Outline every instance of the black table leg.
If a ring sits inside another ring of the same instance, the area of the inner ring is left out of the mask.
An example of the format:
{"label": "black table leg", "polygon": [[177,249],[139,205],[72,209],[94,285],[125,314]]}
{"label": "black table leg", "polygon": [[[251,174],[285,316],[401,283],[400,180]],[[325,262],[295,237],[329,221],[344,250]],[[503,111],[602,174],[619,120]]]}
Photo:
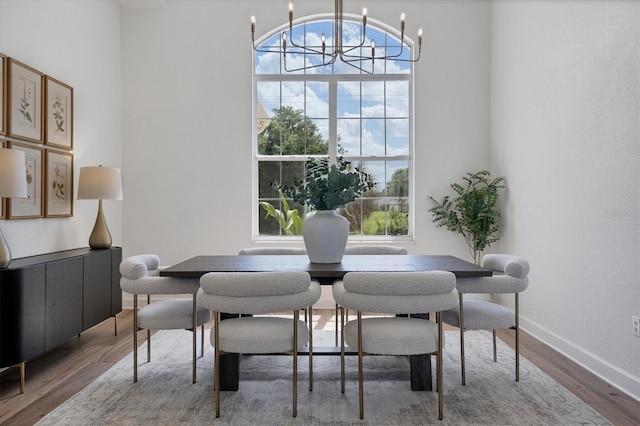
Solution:
{"label": "black table leg", "polygon": [[239,354],[226,354],[220,356],[220,391],[237,391],[239,387]]}
{"label": "black table leg", "polygon": [[[220,391],[237,391],[239,388],[239,366],[240,358],[239,354],[227,354],[219,356],[220,368]],[[220,313],[220,319],[223,320],[231,318],[236,318],[240,315],[236,314]]]}
{"label": "black table leg", "polygon": [[410,355],[411,381],[411,391],[432,391],[432,381],[430,355]]}
{"label": "black table leg", "polygon": [[[431,355],[410,355],[411,383],[411,391],[432,391],[433,387],[432,385],[431,362]],[[420,318],[425,320],[429,320],[429,314],[412,314],[411,318]]]}

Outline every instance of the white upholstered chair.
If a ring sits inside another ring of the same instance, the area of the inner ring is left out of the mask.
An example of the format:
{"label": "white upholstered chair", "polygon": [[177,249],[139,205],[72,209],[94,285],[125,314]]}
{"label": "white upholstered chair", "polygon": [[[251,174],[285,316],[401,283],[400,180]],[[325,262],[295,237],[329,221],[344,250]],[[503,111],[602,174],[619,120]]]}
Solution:
{"label": "white upholstered chair", "polygon": [[[457,278],[457,288],[459,295],[459,304],[452,309],[443,312],[443,320],[448,324],[460,328],[461,362],[461,379],[463,386],[466,382],[465,369],[464,332],[470,330],[491,330],[493,334],[493,351],[494,361],[497,361],[496,338],[496,329],[515,329],[515,380],[519,382],[519,293],[525,290],[528,286],[529,262],[519,257],[506,254],[488,254],[483,256],[481,266],[493,270],[493,277]],[[483,300],[465,300],[464,294],[510,294],[514,294],[515,300],[515,311],[499,304]]]}
{"label": "white upholstered chair", "polygon": [[[439,419],[443,419],[443,373],[442,352],[444,344],[441,316],[441,311],[449,309],[457,303],[456,276],[452,272],[432,271],[428,272],[350,272],[345,275],[343,280],[334,283],[332,289],[334,298],[341,307],[357,310],[357,319],[342,324],[341,363],[341,372],[342,392],[344,392],[344,349],[345,341],[349,346],[358,350],[359,401],[360,419],[364,417],[363,356],[371,354],[386,355],[413,355],[428,354],[435,355],[438,398],[438,411]],[[362,318],[362,312],[372,312],[388,314],[410,314],[407,317],[389,316],[381,316]],[[411,314],[424,314],[435,313],[436,321],[419,318],[410,318]]]}
{"label": "white upholstered chair", "polygon": [[[201,326],[202,340],[204,336],[204,324],[211,319],[211,312],[207,309],[197,306],[196,295],[199,288],[199,279],[165,277],[158,276],[160,258],[154,254],[143,254],[126,258],[121,263],[119,268],[122,276],[120,283],[122,290],[133,295],[134,310],[133,325],[133,381],[137,383],[137,351],[138,347],[137,336],[139,329],[147,329],[147,363],[151,359],[151,335],[150,330],[177,329],[191,330],[193,334],[192,357],[192,382],[196,383],[196,336],[197,327]],[[191,298],[170,299],[152,302],[151,295],[179,295],[182,294],[192,294]],[[147,295],[147,304],[138,310],[138,295]]]}
{"label": "white upholstered chair", "polygon": [[[388,245],[369,245],[352,245],[345,248],[344,254],[347,255],[408,255],[406,248]],[[338,305],[336,302],[335,311],[335,324],[336,328],[335,337],[335,345],[338,346],[338,311],[346,315],[346,319],[348,320],[348,311],[340,310]]]}
{"label": "white upholstered chair", "polygon": [[[212,310],[214,314],[214,327],[211,334],[211,343],[214,348],[215,365],[214,369],[215,409],[217,418],[220,414],[220,381],[219,356],[227,353],[254,354],[287,353],[293,356],[293,417],[297,417],[297,351],[308,343],[309,349],[309,384],[311,390],[312,382],[312,329],[299,319],[299,309],[310,308],[320,298],[320,284],[311,278],[307,272],[297,271],[286,272],[219,273],[213,272],[203,275],[200,280],[201,289],[198,294],[198,304]],[[292,310],[293,319],[274,316],[257,316],[267,314],[280,313]],[[220,313],[240,314],[239,317],[220,320]],[[241,316],[248,313],[252,316]]]}
{"label": "white upholstered chair", "polygon": [[[264,247],[254,247],[241,249],[238,253],[240,255],[306,255],[307,253],[304,248],[290,247],[273,247],[268,246]],[[304,320],[306,324],[308,321],[308,310],[304,309]]]}

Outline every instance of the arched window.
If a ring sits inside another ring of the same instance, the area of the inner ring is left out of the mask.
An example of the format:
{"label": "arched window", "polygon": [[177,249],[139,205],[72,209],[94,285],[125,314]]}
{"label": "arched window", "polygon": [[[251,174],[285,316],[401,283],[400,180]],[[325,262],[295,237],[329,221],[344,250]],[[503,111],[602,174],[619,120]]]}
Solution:
{"label": "arched window", "polygon": [[[334,163],[339,156],[374,176],[376,187],[348,206],[343,213],[351,221],[350,239],[377,240],[406,240],[412,238],[413,192],[413,71],[411,63],[391,60],[376,61],[373,70],[367,60],[354,67],[337,60],[333,65],[302,69],[291,72],[287,70],[280,54],[255,51],[254,66],[254,91],[256,98],[256,116],[258,120],[254,152],[257,204],[254,220],[254,239],[267,239],[288,235],[282,224],[266,213],[269,205],[286,215],[286,204],[302,212],[302,207],[281,198],[273,183],[293,184],[294,178],[304,177],[304,163],[308,157],[327,157]],[[323,33],[329,41],[332,34],[332,20],[316,19],[293,26],[293,35],[298,44],[317,46]],[[367,46],[375,39],[376,52],[399,50],[400,42],[396,36],[370,21],[367,26]],[[286,66],[288,70],[321,63],[322,56],[287,54]],[[343,32],[346,42],[351,34],[357,40],[361,33],[361,22],[345,18]],[[281,34],[277,31],[260,43],[260,48],[279,44]],[[405,45],[401,58],[411,58],[411,52]]]}

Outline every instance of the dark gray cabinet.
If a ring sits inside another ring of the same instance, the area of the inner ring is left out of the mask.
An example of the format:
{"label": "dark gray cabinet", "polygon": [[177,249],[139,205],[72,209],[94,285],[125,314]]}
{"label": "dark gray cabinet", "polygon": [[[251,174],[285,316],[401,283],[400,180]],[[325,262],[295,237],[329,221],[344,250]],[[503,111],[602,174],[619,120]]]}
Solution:
{"label": "dark gray cabinet", "polygon": [[118,247],[97,250],[85,248],[63,251],[13,260],[8,267],[0,270],[0,367],[7,367],[22,363],[62,344],[73,337],[116,314],[122,310],[119,267],[122,257],[122,249]]}

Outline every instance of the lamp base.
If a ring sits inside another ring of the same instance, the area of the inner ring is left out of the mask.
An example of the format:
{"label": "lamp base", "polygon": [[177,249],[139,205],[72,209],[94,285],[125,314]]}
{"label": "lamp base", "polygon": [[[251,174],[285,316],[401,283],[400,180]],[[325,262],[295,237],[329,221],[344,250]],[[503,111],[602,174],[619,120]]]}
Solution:
{"label": "lamp base", "polygon": [[105,220],[102,207],[102,201],[100,198],[98,212],[95,224],[93,229],[90,235],[89,242],[89,246],[94,249],[102,249],[111,247],[112,239]]}
{"label": "lamp base", "polygon": [[6,268],[11,261],[11,252],[9,247],[4,237],[1,228],[0,230],[0,268]]}

